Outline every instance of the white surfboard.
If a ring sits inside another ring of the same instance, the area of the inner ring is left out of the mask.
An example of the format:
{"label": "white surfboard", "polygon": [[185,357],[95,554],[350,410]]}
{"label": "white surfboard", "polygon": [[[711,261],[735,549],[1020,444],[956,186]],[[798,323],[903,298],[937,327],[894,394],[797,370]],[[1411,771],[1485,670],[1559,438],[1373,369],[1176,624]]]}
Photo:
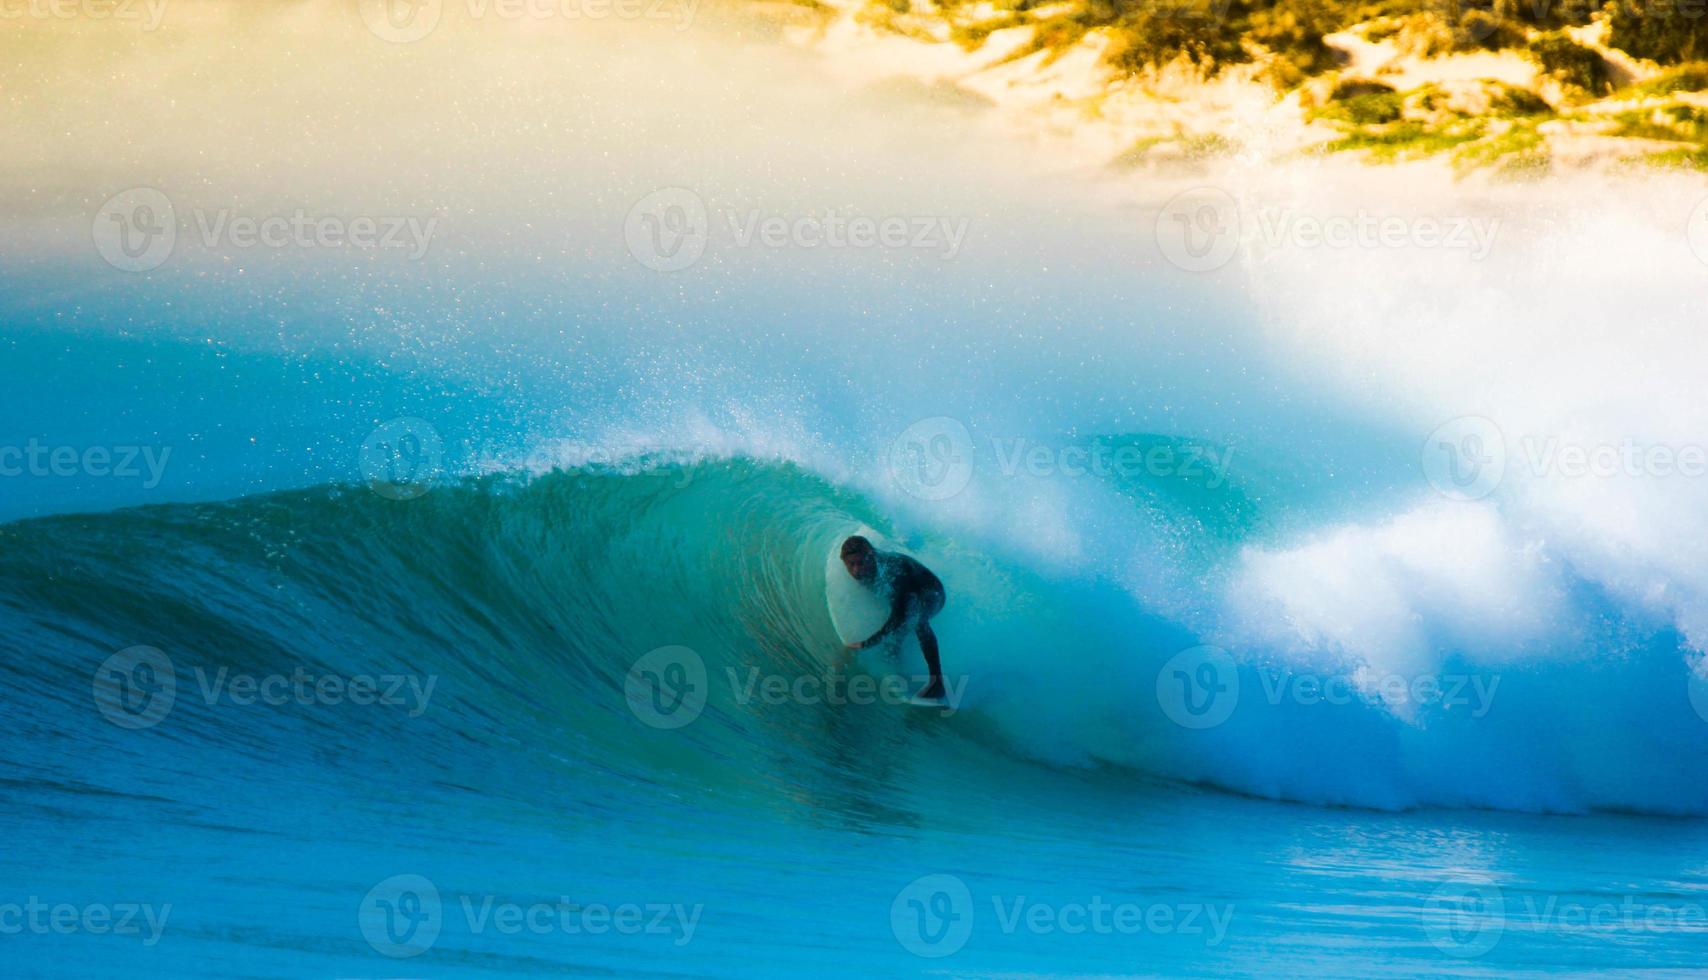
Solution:
{"label": "white surfboard", "polygon": [[[878,592],[859,583],[849,574],[840,557],[841,539],[837,539],[827,556],[825,572],[827,610],[839,638],[844,644],[864,641],[878,631],[889,618],[889,605]],[[876,532],[863,527],[859,532],[881,548]]]}

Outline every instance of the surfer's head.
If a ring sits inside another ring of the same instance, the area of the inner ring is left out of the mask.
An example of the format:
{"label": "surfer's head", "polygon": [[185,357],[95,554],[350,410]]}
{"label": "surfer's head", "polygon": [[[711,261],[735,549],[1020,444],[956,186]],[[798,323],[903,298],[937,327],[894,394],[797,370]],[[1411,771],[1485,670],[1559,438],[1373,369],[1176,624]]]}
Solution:
{"label": "surfer's head", "polygon": [[850,537],[843,542],[840,554],[842,560],[850,575],[858,581],[869,582],[875,579],[877,571],[876,551],[867,538],[857,535]]}

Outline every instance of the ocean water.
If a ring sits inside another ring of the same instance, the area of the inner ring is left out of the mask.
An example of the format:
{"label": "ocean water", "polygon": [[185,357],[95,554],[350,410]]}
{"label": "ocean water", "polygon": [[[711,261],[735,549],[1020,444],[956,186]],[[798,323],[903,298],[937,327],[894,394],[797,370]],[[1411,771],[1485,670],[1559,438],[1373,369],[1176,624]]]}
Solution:
{"label": "ocean water", "polygon": [[[1708,519],[1700,300],[1707,277],[1676,205],[1688,182],[1472,190],[1310,165],[1228,167],[1172,185],[1086,174],[931,93],[852,86],[710,11],[697,27],[452,21],[414,46],[296,7],[261,15],[209,5],[140,38],[73,23],[0,78],[17,104],[0,266],[0,750],[0,962],[6,975],[334,976],[929,974],[961,976],[1698,974],[1708,967],[1708,577],[1699,554]],[[827,604],[828,554],[855,531],[917,556],[945,581],[950,600],[936,623],[953,698],[943,711],[900,704],[922,678],[916,650],[846,659]],[[436,218],[425,250],[245,246],[201,231],[220,214],[257,217]],[[1173,194],[1193,185],[1233,196],[1253,223],[1224,265],[1193,271],[1157,242]],[[746,224],[838,212],[950,229],[919,249],[743,244]],[[105,202],[138,186],[164,195],[180,229],[170,258],[141,272],[102,260]],[[1370,215],[1495,229],[1488,248],[1326,246],[1272,228]],[[705,254],[674,272],[657,267],[677,213],[645,204],[661,189],[707,212]],[[173,128],[186,103],[216,126]],[[65,112],[108,129],[67,131]]]}

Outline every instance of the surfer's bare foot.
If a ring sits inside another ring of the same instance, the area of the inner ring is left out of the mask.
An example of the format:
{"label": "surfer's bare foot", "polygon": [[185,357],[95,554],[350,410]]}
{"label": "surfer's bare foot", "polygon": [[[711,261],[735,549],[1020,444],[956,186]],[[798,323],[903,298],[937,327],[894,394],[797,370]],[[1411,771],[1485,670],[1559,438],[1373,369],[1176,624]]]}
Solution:
{"label": "surfer's bare foot", "polygon": [[942,700],[945,696],[945,689],[943,684],[940,680],[933,682],[920,690],[916,696],[921,699],[932,700]]}

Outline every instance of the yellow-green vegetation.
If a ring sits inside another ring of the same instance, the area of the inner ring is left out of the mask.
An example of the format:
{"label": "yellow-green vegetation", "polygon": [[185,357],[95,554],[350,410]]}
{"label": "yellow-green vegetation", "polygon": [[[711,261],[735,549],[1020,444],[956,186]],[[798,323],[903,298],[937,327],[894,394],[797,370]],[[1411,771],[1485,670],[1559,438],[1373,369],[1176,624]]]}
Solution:
{"label": "yellow-green vegetation", "polygon": [[1696,92],[1708,90],[1708,61],[1697,61],[1684,64],[1669,70],[1633,87],[1633,94],[1645,96],[1665,96],[1680,92]]}
{"label": "yellow-green vegetation", "polygon": [[[1549,170],[1554,163],[1549,141],[1559,136],[1632,141],[1630,157],[1659,165],[1708,168],[1708,0],[865,0],[867,20],[918,36],[926,22],[967,48],[980,47],[996,31],[1022,27],[1030,31],[1011,59],[1043,52],[1047,63],[1095,33],[1105,38],[1104,59],[1115,79],[1182,64],[1209,77],[1243,63],[1282,93],[1297,90],[1308,118],[1339,132],[1319,148],[1388,162],[1448,154],[1456,167],[1518,178]],[[1349,78],[1350,46],[1383,45],[1414,62],[1471,52],[1509,52],[1535,64],[1535,82],[1527,88],[1490,80],[1421,85],[1401,91],[1380,78]],[[1239,149],[1223,135],[1179,133],[1138,141],[1114,162],[1128,168],[1167,158],[1192,160],[1229,154]],[[1334,39],[1343,32],[1357,42]],[[1656,149],[1654,141],[1678,145]]]}
{"label": "yellow-green vegetation", "polygon": [[1344,135],[1321,148],[1327,152],[1358,151],[1374,162],[1393,162],[1447,153],[1459,173],[1490,169],[1496,177],[1525,178],[1550,171],[1553,157],[1543,125],[1551,121],[1605,138],[1677,144],[1671,149],[1632,153],[1627,159],[1659,166],[1708,169],[1708,99],[1702,104],[1667,100],[1666,95],[1640,85],[1617,91],[1604,100],[1559,107],[1550,106],[1531,91],[1493,82],[1453,86],[1426,85],[1402,94],[1369,81],[1340,82],[1327,102],[1312,109],[1312,117],[1339,129]]}
{"label": "yellow-green vegetation", "polygon": [[1432,130],[1418,123],[1403,123],[1376,132],[1361,131],[1330,143],[1324,149],[1330,152],[1356,151],[1365,153],[1368,158],[1376,162],[1391,162],[1432,156],[1480,138],[1481,134],[1475,127],[1467,127],[1458,132],[1445,132]]}
{"label": "yellow-green vegetation", "polygon": [[[1058,51],[1077,43],[1091,31],[1102,31],[1112,40],[1108,61],[1119,70],[1136,72],[1184,58],[1211,73],[1227,66],[1262,60],[1274,70],[1277,82],[1286,85],[1335,67],[1335,56],[1322,38],[1394,6],[1393,0],[1350,4],[1333,0],[1069,0],[1062,2],[1019,0],[941,0],[936,6],[953,26],[952,37],[970,47],[983,43],[993,31],[1014,27],[1033,27],[1033,40],[1027,51]],[[874,3],[894,3],[908,0],[869,0]]]}
{"label": "yellow-green vegetation", "polygon": [[1358,127],[1377,126],[1398,121],[1403,113],[1403,98],[1390,86],[1379,81],[1354,79],[1339,82],[1333,91],[1327,104],[1317,112],[1320,117],[1337,120]]}
{"label": "yellow-green vegetation", "polygon": [[1658,107],[1648,110],[1636,110],[1619,113],[1614,117],[1620,126],[1613,135],[1654,140],[1708,144],[1708,110],[1692,105],[1671,105]]}
{"label": "yellow-green vegetation", "polygon": [[1114,168],[1124,170],[1139,168],[1154,163],[1164,155],[1159,151],[1166,150],[1166,157],[1191,162],[1231,156],[1241,150],[1238,143],[1219,134],[1195,134],[1180,132],[1171,137],[1153,136],[1137,140],[1110,163]]}
{"label": "yellow-green vegetation", "polygon": [[1493,168],[1496,176],[1511,179],[1526,179],[1544,175],[1550,170],[1552,162],[1546,140],[1537,128],[1537,119],[1531,118],[1512,121],[1498,132],[1462,146],[1453,155],[1454,166],[1462,172],[1486,167]]}
{"label": "yellow-green vegetation", "polygon": [[1575,42],[1564,30],[1538,34],[1530,43],[1527,53],[1537,63],[1540,70],[1566,85],[1587,96],[1596,97],[1607,94],[1612,89],[1612,76],[1607,62],[1597,50]]}
{"label": "yellow-green vegetation", "polygon": [[1699,148],[1682,148],[1649,154],[1636,159],[1631,162],[1662,168],[1678,168],[1698,170],[1708,170],[1708,146]]}
{"label": "yellow-green vegetation", "polygon": [[1614,0],[1607,5],[1610,44],[1635,56],[1663,63],[1676,63],[1698,58],[1708,58],[1708,12],[1700,0]]}
{"label": "yellow-green vegetation", "polygon": [[[1035,30],[1029,51],[1056,51],[1072,45],[1094,30],[1112,39],[1109,60],[1116,68],[1135,72],[1184,58],[1212,72],[1230,65],[1261,61],[1275,68],[1275,81],[1285,86],[1336,67],[1336,57],[1323,37],[1360,24],[1374,24],[1370,40],[1398,39],[1406,50],[1426,55],[1483,49],[1525,48],[1535,34],[1588,23],[1600,7],[1582,0],[938,0],[928,8],[950,22],[954,39],[971,48],[983,43],[993,31],[1026,26]],[[1689,59],[1700,46],[1689,32],[1641,33],[1643,44],[1663,52],[1644,56],[1672,62]],[[925,9],[925,0],[867,0],[868,4],[899,12]],[[1701,0],[1615,0],[1620,3],[1691,4]],[[1676,41],[1677,52],[1665,54],[1667,44]]]}
{"label": "yellow-green vegetation", "polygon": [[1533,92],[1493,81],[1449,87],[1432,84],[1401,93],[1380,82],[1368,80],[1343,80],[1334,88],[1327,101],[1313,109],[1313,117],[1340,129],[1344,135],[1322,148],[1328,152],[1359,151],[1375,163],[1414,159],[1452,151],[1455,164],[1463,171],[1492,165],[1511,155],[1532,158],[1546,151],[1536,125],[1552,116],[1552,109]]}

